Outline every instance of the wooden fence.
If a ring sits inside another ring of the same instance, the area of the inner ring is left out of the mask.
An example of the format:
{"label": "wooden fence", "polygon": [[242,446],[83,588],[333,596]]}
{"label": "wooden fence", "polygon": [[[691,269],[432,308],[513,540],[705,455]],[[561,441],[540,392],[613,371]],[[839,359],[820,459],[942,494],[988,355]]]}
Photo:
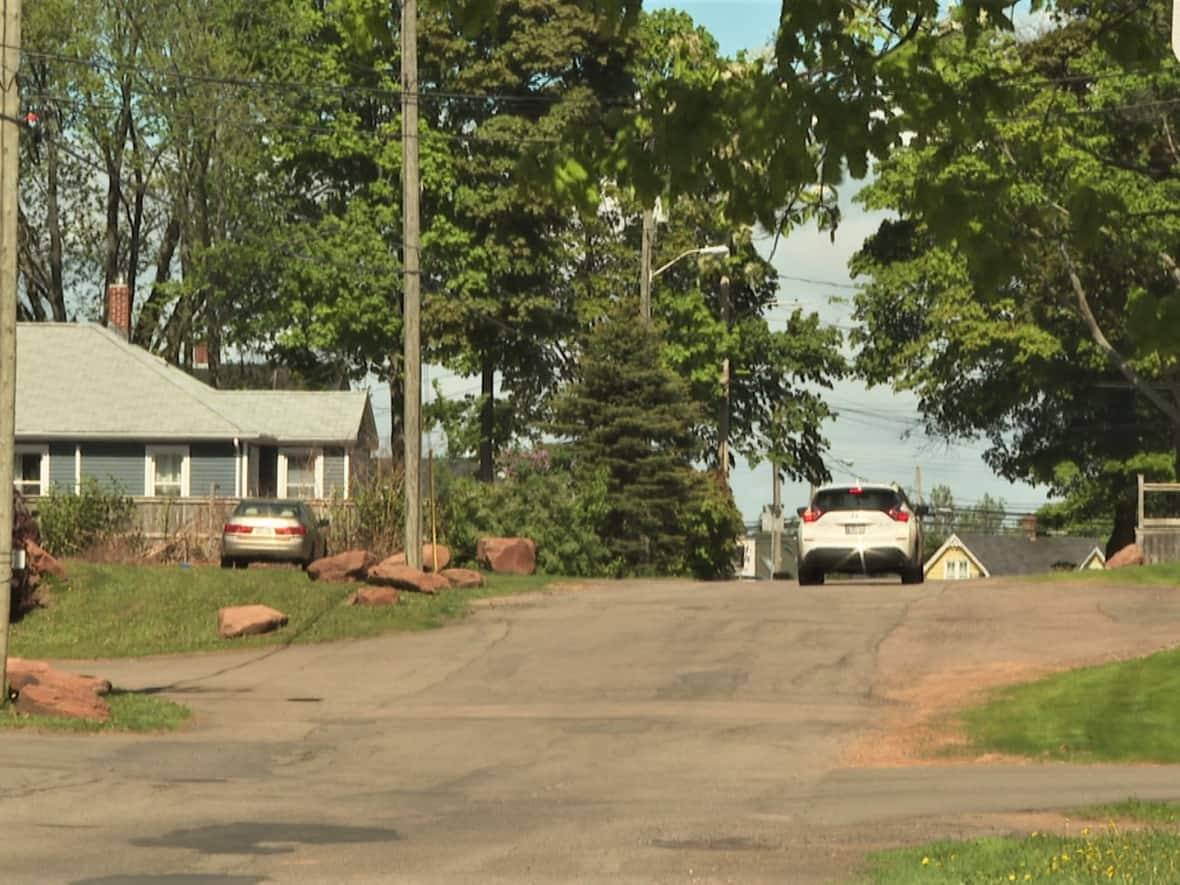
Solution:
{"label": "wooden fence", "polygon": [[1136,542],[1142,551],[1147,564],[1180,561],[1180,517],[1172,515],[1166,516],[1147,516],[1149,509],[1146,502],[1149,495],[1175,495],[1175,505],[1168,509],[1172,514],[1180,511],[1180,488],[1180,483],[1147,483],[1141,473],[1138,477],[1138,511],[1136,533]]}
{"label": "wooden fence", "polygon": [[[207,496],[202,498],[152,497],[133,497],[134,515],[130,530],[139,533],[147,540],[158,540],[185,535],[197,540],[219,540],[223,527],[229,516],[241,499],[236,497]],[[305,501],[316,515],[330,520],[329,530],[334,534],[351,535],[356,529],[356,508],[353,502],[330,499]]]}

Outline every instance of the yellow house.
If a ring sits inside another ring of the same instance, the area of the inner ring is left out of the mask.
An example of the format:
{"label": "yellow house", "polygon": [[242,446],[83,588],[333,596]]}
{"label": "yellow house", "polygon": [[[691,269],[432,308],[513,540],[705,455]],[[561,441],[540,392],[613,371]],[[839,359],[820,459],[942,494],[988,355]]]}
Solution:
{"label": "yellow house", "polygon": [[928,580],[965,580],[986,577],[1035,574],[1061,570],[1103,569],[1106,563],[1100,540],[1063,536],[1047,536],[1031,534],[1001,535],[978,533],[954,533],[926,561],[923,572]]}

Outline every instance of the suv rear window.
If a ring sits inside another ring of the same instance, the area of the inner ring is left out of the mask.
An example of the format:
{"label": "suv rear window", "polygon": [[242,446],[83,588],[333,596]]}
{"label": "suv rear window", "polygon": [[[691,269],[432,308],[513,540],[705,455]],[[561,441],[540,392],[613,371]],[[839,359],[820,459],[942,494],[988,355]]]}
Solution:
{"label": "suv rear window", "polygon": [[876,510],[887,512],[895,508],[900,508],[901,502],[898,495],[893,490],[865,488],[854,494],[850,488],[825,489],[817,493],[812,507],[822,512],[849,510]]}

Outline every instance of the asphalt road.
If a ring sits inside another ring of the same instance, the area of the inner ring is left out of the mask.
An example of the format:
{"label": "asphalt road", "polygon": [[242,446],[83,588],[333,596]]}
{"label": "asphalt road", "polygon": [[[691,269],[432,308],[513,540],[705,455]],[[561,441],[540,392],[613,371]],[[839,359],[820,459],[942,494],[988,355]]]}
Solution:
{"label": "asphalt road", "polygon": [[0,732],[0,881],[7,883],[508,882],[829,882],[847,876],[869,849],[941,836],[969,836],[1011,829],[1014,813],[1129,796],[1180,798],[1180,767],[919,761],[897,743],[932,704],[1002,676],[1144,652],[1180,641],[1180,592],[1170,589],[1001,583],[902,585],[871,583],[801,589],[792,583],[624,582],[495,602],[445,630],[347,643],[135,661],[73,662],[61,666],[105,676],[124,689],[154,690],[194,708],[197,720],[181,734],[88,737]]}

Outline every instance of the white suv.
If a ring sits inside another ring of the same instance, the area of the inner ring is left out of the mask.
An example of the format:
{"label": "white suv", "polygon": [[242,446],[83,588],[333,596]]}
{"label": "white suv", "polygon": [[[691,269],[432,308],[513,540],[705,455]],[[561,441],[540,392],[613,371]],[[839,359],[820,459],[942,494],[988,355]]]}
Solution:
{"label": "white suv", "polygon": [[822,584],[828,572],[865,574],[898,573],[905,584],[921,583],[923,579],[923,542],[919,518],[929,511],[925,506],[912,507],[902,489],[895,484],[865,484],[825,485],[816,490],[808,507],[799,507],[798,558],[798,580],[801,585]]}

